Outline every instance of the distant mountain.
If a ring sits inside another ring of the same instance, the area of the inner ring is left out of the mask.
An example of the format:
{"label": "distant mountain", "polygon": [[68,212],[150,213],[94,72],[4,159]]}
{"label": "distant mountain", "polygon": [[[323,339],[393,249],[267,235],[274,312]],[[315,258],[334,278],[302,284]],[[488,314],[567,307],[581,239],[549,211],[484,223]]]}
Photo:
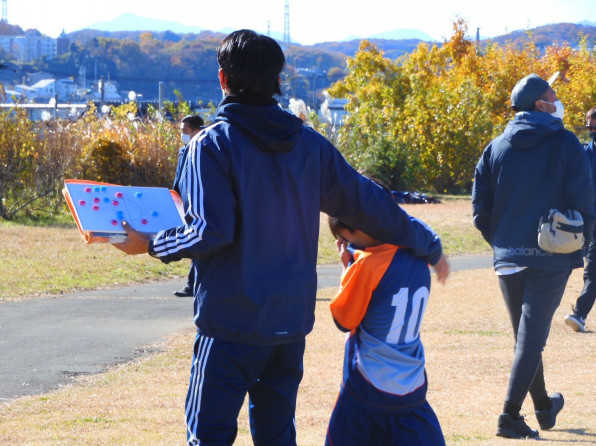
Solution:
{"label": "distant mountain", "polygon": [[529,34],[538,49],[542,51],[547,47],[553,45],[568,45],[572,47],[577,47],[580,40],[580,34],[587,36],[588,47],[593,49],[596,45],[596,26],[571,23],[556,23],[537,27],[530,30],[522,30],[514,31],[508,34],[490,38],[482,41],[484,43],[495,42],[501,45],[512,43],[519,48],[528,43],[530,39]]}
{"label": "distant mountain", "polygon": [[[68,52],[53,60],[43,60],[17,68],[18,72],[0,69],[0,82],[10,85],[21,81],[24,74],[35,71],[45,71],[57,77],[76,76],[82,66],[87,67],[87,72],[102,76],[109,76],[112,81],[117,82],[123,92],[133,90],[147,99],[154,98],[157,93],[157,82],[164,82],[166,99],[175,100],[174,89],[180,91],[186,99],[217,102],[221,94],[217,77],[213,75],[217,70],[216,49],[229,30],[190,32],[183,32],[187,28],[177,23],[141,18],[131,14],[123,15],[122,26],[112,23],[104,29],[85,29],[66,34],[70,41]],[[346,56],[353,57],[362,42],[361,37],[348,41],[319,43],[312,45],[291,44],[284,48],[288,68],[284,82],[286,91],[294,97],[312,97],[346,74]],[[520,49],[531,38],[541,53],[551,44],[567,44],[572,47],[577,47],[580,33],[587,38],[589,48],[595,48],[596,27],[582,24],[558,23],[481,40],[481,45],[502,44],[512,44]],[[368,37],[368,41],[383,51],[385,57],[394,60],[407,53],[411,52],[422,43],[441,46],[422,33],[417,35],[425,38],[390,38]],[[155,42],[148,50],[140,44],[143,32],[151,32]],[[389,33],[379,33],[374,36],[406,36],[416,30],[395,30]],[[0,24],[0,33],[25,33],[21,29]],[[272,31],[271,36],[281,41],[282,36]],[[106,45],[102,38],[111,38],[110,44]],[[0,59],[2,63],[12,63],[9,59]]]}
{"label": "distant mountain", "polygon": [[585,21],[578,22],[578,24],[583,25],[592,26],[596,26],[596,22],[589,21],[587,20],[583,20]]}
{"label": "distant mountain", "polygon": [[[131,13],[127,13],[117,17],[110,21],[96,22],[81,29],[82,30],[96,30],[108,32],[137,31],[152,31],[156,32],[169,31],[180,34],[185,34],[192,33],[197,34],[205,30],[199,27],[183,25],[177,22],[142,17]],[[365,37],[355,36],[350,36],[342,41],[347,42],[365,39],[406,40],[412,39],[426,41],[433,41],[431,36],[417,29],[396,29],[394,30],[378,33]],[[276,31],[271,31],[271,37],[279,41],[283,40],[283,33]],[[234,28],[225,28],[215,31],[226,35],[235,30]]]}
{"label": "distant mountain", "polygon": [[25,33],[20,26],[16,25],[11,25],[6,22],[2,21],[0,21],[0,35],[14,36],[18,36],[26,34]]}
{"label": "distant mountain", "polygon": [[114,32],[117,31],[136,31],[140,30],[147,31],[173,31],[179,33],[200,33],[204,29],[194,26],[189,26],[174,22],[138,16],[130,13],[126,13],[117,17],[113,20],[101,22],[96,22],[84,27],[84,29],[91,29]]}
{"label": "distant mountain", "polygon": [[417,29],[395,29],[395,30],[378,33],[372,35],[367,38],[370,39],[374,39],[397,40],[408,40],[413,39],[431,42],[435,40],[429,35]]}
{"label": "distant mountain", "polygon": [[[417,39],[403,39],[399,40],[383,39],[378,39],[372,38],[367,40],[378,48],[384,52],[385,57],[392,59],[396,59],[401,56],[414,50],[422,41]],[[333,53],[339,53],[349,57],[353,57],[357,51],[363,39],[355,39],[350,41],[336,42],[327,42],[315,44],[309,47],[312,48]]]}
{"label": "distant mountain", "polygon": [[94,38],[103,37],[117,39],[128,39],[138,42],[142,33],[150,31],[154,39],[161,41],[179,42],[181,40],[188,40],[216,38],[220,41],[224,38],[226,34],[214,33],[210,31],[202,31],[199,33],[176,33],[172,31],[151,31],[147,30],[143,31],[111,31],[92,29],[85,29],[66,33],[66,37],[75,42],[85,42]]}

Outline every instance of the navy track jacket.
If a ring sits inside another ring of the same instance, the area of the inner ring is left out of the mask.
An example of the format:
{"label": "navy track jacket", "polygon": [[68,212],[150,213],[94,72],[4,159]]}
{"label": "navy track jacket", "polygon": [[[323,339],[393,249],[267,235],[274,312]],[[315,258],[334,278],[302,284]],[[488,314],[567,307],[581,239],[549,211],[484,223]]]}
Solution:
{"label": "navy track jacket", "polygon": [[222,340],[252,344],[269,345],[298,341],[313,329],[316,295],[316,269],[320,212],[334,216],[382,241],[412,248],[414,253],[435,264],[442,254],[439,237],[421,222],[407,215],[386,192],[354,170],[325,138],[302,123],[300,119],[280,108],[274,99],[259,99],[228,95],[218,107],[215,123],[196,135],[189,144],[187,160],[181,171],[180,188],[185,208],[186,225],[159,232],[150,244],[149,253],[166,263],[184,258],[191,258],[196,269],[195,301],[195,322],[201,334]]}

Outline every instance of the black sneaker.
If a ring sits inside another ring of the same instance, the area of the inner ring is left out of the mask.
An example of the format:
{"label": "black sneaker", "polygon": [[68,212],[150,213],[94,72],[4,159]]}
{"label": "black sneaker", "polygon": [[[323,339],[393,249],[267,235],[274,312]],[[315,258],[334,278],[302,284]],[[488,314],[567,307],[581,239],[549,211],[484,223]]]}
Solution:
{"label": "black sneaker", "polygon": [[561,411],[564,406],[564,399],[561,393],[554,393],[550,395],[551,404],[551,408],[547,410],[535,410],[536,417],[541,430],[546,430],[550,429],[555,426],[557,414]]}
{"label": "black sneaker", "polygon": [[191,297],[193,296],[193,292],[192,290],[189,286],[185,286],[182,290],[175,291],[173,294],[178,297]]}
{"label": "black sneaker", "polygon": [[516,439],[531,438],[538,437],[538,431],[532,429],[524,422],[524,417],[520,415],[515,420],[509,413],[504,413],[499,416],[498,423],[498,429],[496,435],[500,437]]}

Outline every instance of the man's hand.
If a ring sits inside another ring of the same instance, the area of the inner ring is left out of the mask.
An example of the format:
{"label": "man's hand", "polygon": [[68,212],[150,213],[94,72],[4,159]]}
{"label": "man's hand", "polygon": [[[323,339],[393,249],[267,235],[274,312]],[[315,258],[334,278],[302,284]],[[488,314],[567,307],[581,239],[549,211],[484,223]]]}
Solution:
{"label": "man's hand", "polygon": [[146,234],[140,232],[131,227],[126,221],[122,221],[123,228],[127,234],[127,239],[125,242],[117,244],[112,244],[114,246],[127,254],[132,255],[143,254],[148,253],[148,249],[151,238]]}
{"label": "man's hand", "polygon": [[449,264],[445,255],[443,253],[439,260],[433,267],[437,275],[437,278],[440,283],[444,285],[448,276],[449,276],[450,270]]}

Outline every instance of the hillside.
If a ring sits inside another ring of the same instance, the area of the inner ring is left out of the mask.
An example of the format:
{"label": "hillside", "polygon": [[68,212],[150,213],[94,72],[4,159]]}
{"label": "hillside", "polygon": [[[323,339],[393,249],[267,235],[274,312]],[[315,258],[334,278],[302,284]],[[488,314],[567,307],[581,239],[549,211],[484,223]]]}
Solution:
{"label": "hillside", "polygon": [[[225,34],[208,31],[196,33],[175,33],[171,31],[148,32],[144,31],[103,31],[87,29],[66,34],[71,41],[68,52],[57,59],[40,61],[32,64],[20,64],[0,57],[0,63],[16,66],[16,72],[6,70],[0,71],[0,81],[7,86],[20,82],[25,75],[37,71],[45,71],[57,78],[73,77],[77,83],[81,66],[86,68],[87,80],[93,82],[102,76],[116,82],[124,97],[131,89],[147,100],[157,100],[159,82],[164,82],[166,99],[176,100],[175,90],[179,91],[184,99],[205,102],[217,102],[221,96],[216,74],[217,70],[216,49]],[[328,42],[311,45],[290,44],[285,50],[287,65],[283,78],[282,88],[287,95],[308,99],[309,105],[320,96],[320,92],[345,75],[346,58],[355,55],[361,40],[352,40],[345,42]],[[568,44],[573,47],[577,46],[581,35],[588,35],[590,48],[594,45],[596,25],[561,23],[538,27],[528,31],[515,31],[505,35],[483,40],[481,44],[497,43],[501,45],[511,42],[518,47],[523,46],[531,37],[542,52],[550,44]],[[391,59],[395,59],[413,50],[423,41],[415,39],[398,40],[386,39],[368,39]],[[0,35],[20,35],[37,31],[31,30],[23,31],[20,27],[0,22]]]}
{"label": "hillside", "polygon": [[483,43],[493,42],[502,45],[511,42],[517,47],[521,47],[530,40],[530,36],[538,48],[542,51],[547,47],[551,45],[568,45],[576,48],[580,40],[580,35],[588,36],[589,47],[593,48],[596,41],[596,26],[591,25],[567,23],[559,23],[537,27],[531,30],[526,30],[514,31],[508,34],[484,40]]}

